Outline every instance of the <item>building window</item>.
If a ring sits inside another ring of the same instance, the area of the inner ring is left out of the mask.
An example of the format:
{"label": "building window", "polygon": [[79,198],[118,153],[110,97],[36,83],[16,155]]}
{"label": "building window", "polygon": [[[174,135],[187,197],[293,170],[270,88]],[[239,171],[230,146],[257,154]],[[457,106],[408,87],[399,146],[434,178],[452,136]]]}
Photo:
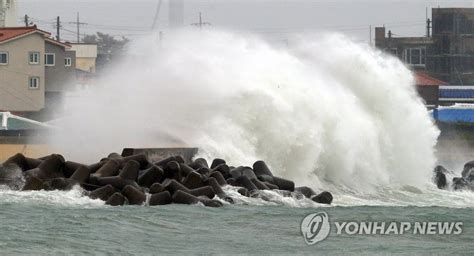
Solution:
{"label": "building window", "polygon": [[29,80],[29,89],[38,89],[39,87],[39,81],[40,83],[39,79],[41,78],[37,77],[30,77]]}
{"label": "building window", "polygon": [[48,66],[54,66],[55,64],[55,54],[51,53],[46,53],[45,56],[45,65]]}
{"label": "building window", "polygon": [[38,52],[30,52],[29,55],[29,64],[35,65],[40,63],[40,53]]}
{"label": "building window", "polygon": [[0,65],[8,65],[9,57],[8,52],[0,52]]}
{"label": "building window", "polygon": [[416,66],[425,66],[426,53],[425,48],[409,48],[405,50],[405,62],[408,64]]}
{"label": "building window", "polygon": [[65,66],[68,67],[72,66],[72,59],[70,57],[66,57],[65,60]]}
{"label": "building window", "polygon": [[389,51],[392,55],[397,56],[398,56],[398,49],[396,48],[390,48]]}

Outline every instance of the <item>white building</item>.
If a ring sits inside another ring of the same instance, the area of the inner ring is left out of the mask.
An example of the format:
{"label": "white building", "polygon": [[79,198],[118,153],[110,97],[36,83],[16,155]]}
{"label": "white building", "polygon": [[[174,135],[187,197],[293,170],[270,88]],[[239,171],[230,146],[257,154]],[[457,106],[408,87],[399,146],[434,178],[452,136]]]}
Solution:
{"label": "white building", "polygon": [[0,27],[16,27],[17,25],[17,15],[16,0],[0,0]]}

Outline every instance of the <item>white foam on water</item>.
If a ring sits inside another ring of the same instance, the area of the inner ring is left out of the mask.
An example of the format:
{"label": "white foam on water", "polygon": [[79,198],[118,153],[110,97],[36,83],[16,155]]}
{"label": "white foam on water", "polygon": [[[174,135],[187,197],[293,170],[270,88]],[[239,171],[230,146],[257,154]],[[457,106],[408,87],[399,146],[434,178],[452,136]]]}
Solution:
{"label": "white foam on water", "polygon": [[[152,147],[171,146],[163,138],[163,133],[184,142],[176,146],[188,145],[200,148],[199,156],[210,159],[217,157],[226,159],[230,165],[250,165],[257,160],[264,159],[276,175],[293,180],[298,185],[307,185],[318,190],[325,189],[334,193],[336,205],[364,204],[372,202],[377,204],[405,202],[409,203],[427,197],[441,197],[440,202],[458,200],[458,192],[433,192],[430,188],[432,171],[436,161],[433,150],[439,133],[415,89],[413,76],[403,63],[368,46],[355,43],[340,34],[330,34],[307,36],[292,40],[295,44],[290,49],[274,47],[253,35],[214,30],[184,30],[168,34],[160,47],[156,36],[144,38],[133,43],[130,48],[128,57],[95,87],[77,93],[73,98],[69,99],[65,117],[55,123],[65,129],[50,140],[58,150],[76,161],[96,161],[102,156],[125,147]],[[259,199],[240,198],[244,203],[267,204]],[[421,194],[403,190],[404,186],[417,187]],[[293,206],[299,202],[286,202],[281,197],[278,203]],[[459,204],[473,202],[469,196]]]}
{"label": "white foam on water", "polygon": [[86,196],[84,196],[83,189],[78,186],[74,186],[71,190],[67,191],[60,191],[56,190],[52,191],[47,191],[43,190],[37,191],[24,191],[12,190],[6,187],[0,187],[0,199],[1,203],[11,203],[20,204],[24,203],[31,204],[35,204],[70,207],[72,206],[89,207],[95,207],[104,205],[104,202],[100,200],[93,200]]}
{"label": "white foam on water", "polygon": [[[233,199],[234,203],[238,205],[246,205],[269,206],[274,206],[281,205],[290,207],[305,208],[327,207],[329,205],[319,204],[307,198],[302,197],[292,193],[292,196],[285,195],[278,191],[264,190],[258,192],[259,195],[254,197],[248,197],[241,195],[238,191],[239,187],[227,185],[223,187],[224,192]],[[229,204],[226,200],[221,199],[216,196],[215,198],[225,204]]]}

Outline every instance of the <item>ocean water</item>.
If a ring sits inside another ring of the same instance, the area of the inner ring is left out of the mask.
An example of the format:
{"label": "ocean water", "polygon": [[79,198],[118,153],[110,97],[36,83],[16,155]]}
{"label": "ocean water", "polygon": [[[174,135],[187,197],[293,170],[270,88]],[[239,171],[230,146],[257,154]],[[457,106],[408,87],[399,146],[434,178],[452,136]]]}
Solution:
{"label": "ocean water", "polygon": [[[275,198],[270,202],[259,199],[251,199],[237,198],[237,204],[216,208],[210,208],[199,205],[131,206],[116,207],[106,206],[101,200],[92,200],[82,196],[79,188],[66,192],[53,191],[27,192],[4,190],[0,191],[0,229],[2,233],[0,240],[1,255],[83,255],[87,254],[106,255],[157,255],[169,254],[230,255],[242,254],[249,255],[342,255],[346,254],[375,255],[397,254],[402,255],[472,255],[472,244],[474,240],[474,224],[472,220],[473,208],[456,206],[447,207],[431,206],[397,206],[393,204],[384,206],[350,205],[337,197],[333,206],[325,206],[302,200]],[[402,235],[338,235],[334,225],[336,221],[348,221],[365,222],[369,221],[426,222],[439,222],[448,221],[463,222],[463,232],[458,235],[423,235],[407,233]],[[307,245],[301,235],[300,226],[302,220],[307,214],[325,211],[330,216],[331,232],[325,240],[314,245]],[[228,193],[232,194],[232,189],[227,188]],[[459,198],[464,194],[458,193]]]}

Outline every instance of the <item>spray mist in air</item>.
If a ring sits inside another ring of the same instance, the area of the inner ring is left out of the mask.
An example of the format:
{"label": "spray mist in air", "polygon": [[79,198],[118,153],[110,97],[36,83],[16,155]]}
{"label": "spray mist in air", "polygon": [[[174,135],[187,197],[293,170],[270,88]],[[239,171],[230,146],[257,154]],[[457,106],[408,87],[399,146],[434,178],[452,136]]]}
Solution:
{"label": "spray mist in air", "polygon": [[52,142],[58,150],[75,159],[94,161],[112,151],[119,151],[124,147],[194,146],[200,148],[199,156],[208,158],[219,157],[229,160],[229,164],[251,163],[260,159],[265,160],[276,174],[293,180],[297,183],[319,188],[332,184],[360,191],[364,191],[386,186],[414,185],[419,186],[429,182],[435,161],[433,150],[438,133],[416,91],[411,73],[401,62],[369,47],[357,44],[340,35],[332,34],[301,38],[291,49],[274,47],[255,36],[219,31],[195,31],[185,30],[167,35],[161,47],[153,35],[132,44],[125,60],[94,87],[80,92],[69,100],[65,117],[56,123],[65,129],[52,138]]}

